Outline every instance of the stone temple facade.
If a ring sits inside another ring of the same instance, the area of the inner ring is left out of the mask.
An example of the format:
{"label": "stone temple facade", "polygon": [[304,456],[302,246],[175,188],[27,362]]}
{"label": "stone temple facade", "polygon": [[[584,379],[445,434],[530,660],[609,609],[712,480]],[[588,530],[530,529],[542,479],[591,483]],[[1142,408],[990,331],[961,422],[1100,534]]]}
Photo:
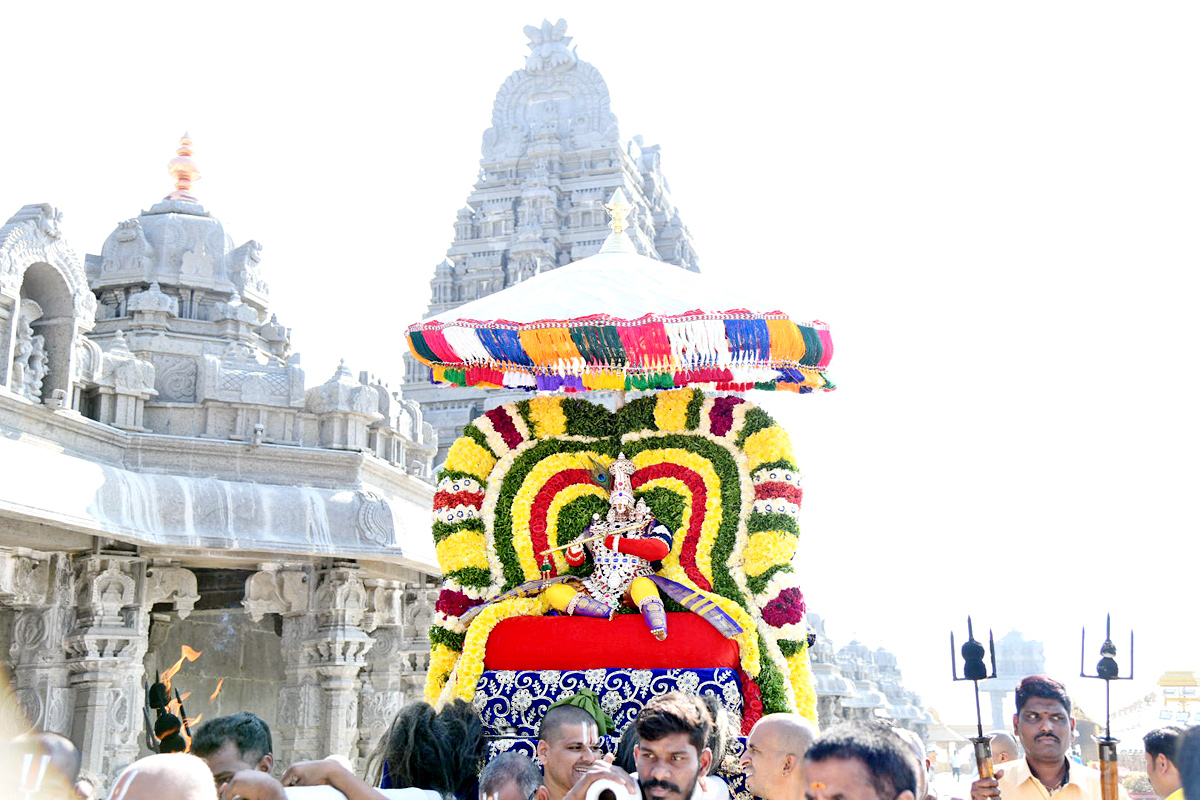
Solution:
{"label": "stone temple facade", "polygon": [[[698,272],[698,261],[689,232],[674,205],[662,170],[659,145],[646,146],[640,136],[622,143],[606,84],[597,69],[577,57],[562,21],[525,27],[531,52],[523,69],[515,71],[501,86],[494,101],[491,127],[484,134],[479,179],[454,224],[454,239],[445,260],[435,268],[428,315],[435,316],[549,270],[597,253],[609,231],[604,204],[619,187],[635,207],[628,232],[639,253]],[[418,401],[440,437],[438,464],[470,419],[517,396],[511,392],[435,387],[428,383],[428,369],[406,354],[404,397]]]}
{"label": "stone temple facade", "polygon": [[903,686],[902,677],[895,655],[882,647],[873,651],[855,640],[835,651],[833,643],[825,637],[824,623],[820,616],[810,612],[807,621],[817,634],[817,642],[811,653],[818,700],[818,710],[821,728],[846,720],[868,720],[881,721],[914,731],[924,740],[933,717],[922,705],[920,696]]}
{"label": "stone temple facade", "polygon": [[403,703],[422,694],[438,569],[428,522],[436,438],[420,409],[365,373],[355,376],[342,365],[326,382],[308,387],[285,328],[271,313],[258,242],[235,244],[221,223],[190,194],[197,172],[186,137],[170,167],[177,189],[145,212],[119,223],[98,254],[80,261],[60,232],[61,213],[49,205],[25,205],[0,230],[0,699],[0,731],[32,726],[70,736],[82,751],[85,769],[103,779],[148,750],[144,683],[179,660],[184,644],[201,653],[174,678],[191,718],[254,710],[271,724],[280,763],[337,753],[360,759]]}

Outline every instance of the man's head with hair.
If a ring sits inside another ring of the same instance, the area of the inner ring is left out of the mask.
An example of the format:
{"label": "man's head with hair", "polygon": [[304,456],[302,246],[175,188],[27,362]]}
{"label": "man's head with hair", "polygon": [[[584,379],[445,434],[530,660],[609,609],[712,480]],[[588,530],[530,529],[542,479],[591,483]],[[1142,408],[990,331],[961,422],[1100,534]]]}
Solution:
{"label": "man's head with hair", "polygon": [[[32,788],[40,774],[43,789],[48,795],[60,791],[60,787],[67,789],[73,788],[77,782],[81,766],[81,754],[74,744],[66,737],[53,733],[35,731],[16,737],[12,742],[14,750],[21,755],[29,754],[34,757],[28,761],[30,774],[19,775],[19,784],[23,787]],[[47,759],[47,768],[43,769],[42,760]],[[26,764],[22,758],[22,767]]]}
{"label": "man's head with hair", "polygon": [[456,700],[437,712],[425,701],[410,702],[399,710],[385,734],[368,757],[365,771],[371,784],[385,788],[414,788],[435,791],[440,793],[462,795],[473,781],[483,754],[482,722],[470,705],[460,700]]}
{"label": "man's head with hair", "polygon": [[484,767],[479,780],[479,800],[548,800],[548,791],[544,785],[541,771],[527,758],[519,753],[505,752],[493,759]]}
{"label": "man's head with hair", "polygon": [[755,724],[750,733],[740,763],[745,777],[747,790],[764,800],[786,800],[802,795],[805,787],[803,767],[805,755],[817,736],[816,728],[811,722],[797,714],[787,713],[777,713],[764,716]]}
{"label": "man's head with hair", "polygon": [[635,749],[639,741],[635,724],[629,724],[621,734],[614,756],[614,764],[632,775],[637,772]]}
{"label": "man's head with hair", "polygon": [[1177,745],[1175,762],[1180,773],[1183,791],[1185,800],[1200,800],[1200,726],[1195,726],[1188,729],[1182,736]]}
{"label": "man's head with hair", "polygon": [[539,727],[537,754],[545,772],[545,782],[551,800],[560,800],[601,755],[598,730],[595,718],[587,711],[577,706],[566,704],[549,708]]}
{"label": "man's head with hair", "polygon": [[189,754],[172,753],[152,755],[137,761],[125,768],[116,779],[108,795],[111,800],[187,800],[216,800],[217,794],[210,769],[202,759]]}
{"label": "man's head with hair", "polygon": [[1015,738],[1009,732],[996,730],[987,734],[990,740],[994,764],[1001,764],[1020,759],[1020,748]]}
{"label": "man's head with hair", "polygon": [[1075,721],[1071,715],[1071,702],[1064,685],[1042,674],[1023,678],[1016,688],[1017,713],[1013,717],[1014,731],[1025,751],[1028,763],[1046,770],[1057,770],[1062,766],[1074,736]]}
{"label": "man's head with hair", "polygon": [[700,698],[708,711],[712,723],[706,744],[713,755],[713,765],[721,764],[727,752],[730,738],[729,725],[729,715],[721,701],[714,694],[702,694]]}
{"label": "man's head with hair", "polygon": [[913,800],[918,790],[916,768],[909,747],[885,725],[866,722],[846,722],[831,728],[814,743],[807,753],[804,769],[807,783],[805,793],[808,800],[829,800],[837,796],[845,800]]}
{"label": "man's head with hair", "polygon": [[1071,701],[1063,684],[1045,675],[1032,675],[1022,679],[1016,688],[1015,693],[1016,706],[1018,714],[1030,698],[1040,698],[1060,702],[1069,716],[1072,709]]}
{"label": "man's head with hair", "polygon": [[699,779],[707,773],[712,761],[712,751],[706,746],[713,723],[707,707],[698,697],[677,692],[672,692],[651,699],[643,708],[634,723],[639,741],[635,753],[639,783],[644,800],[689,800]]}
{"label": "man's head with hair", "polygon": [[1179,743],[1185,730],[1183,727],[1173,725],[1159,728],[1147,733],[1143,738],[1146,760],[1147,776],[1156,794],[1160,797],[1165,798],[1181,788],[1182,782],[1176,760]]}
{"label": "man's head with hair", "polygon": [[191,749],[192,754],[202,759],[209,766],[216,786],[225,783],[237,772],[243,770],[256,770],[270,773],[274,763],[271,733],[266,723],[255,714],[248,712],[239,712],[234,714],[209,720],[196,729]]}

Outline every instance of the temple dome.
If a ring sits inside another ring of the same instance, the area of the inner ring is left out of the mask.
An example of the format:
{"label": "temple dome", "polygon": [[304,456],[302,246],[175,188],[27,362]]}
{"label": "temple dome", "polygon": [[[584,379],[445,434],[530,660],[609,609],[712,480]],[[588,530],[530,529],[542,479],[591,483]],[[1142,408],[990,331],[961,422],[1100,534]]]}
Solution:
{"label": "temple dome", "polygon": [[136,217],[120,222],[106,240],[99,256],[89,255],[87,261],[88,283],[97,294],[108,290],[133,288],[136,292],[155,281],[167,294],[197,291],[211,302],[226,301],[236,293],[248,305],[263,313],[268,307],[268,288],[259,270],[261,247],[254,239],[238,246],[220,221],[189,193],[191,182],[200,175],[193,167],[187,175],[181,175],[179,162],[183,159],[190,165],[190,141],[184,136],[179,155],[170,164],[171,174],[177,176],[176,191]]}

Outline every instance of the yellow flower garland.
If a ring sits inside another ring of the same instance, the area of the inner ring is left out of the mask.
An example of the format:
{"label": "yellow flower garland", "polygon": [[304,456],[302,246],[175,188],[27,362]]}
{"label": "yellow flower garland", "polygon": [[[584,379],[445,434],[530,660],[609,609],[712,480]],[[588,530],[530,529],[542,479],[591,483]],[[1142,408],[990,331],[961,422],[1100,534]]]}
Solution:
{"label": "yellow flower garland", "polygon": [[687,414],[688,406],[693,397],[694,389],[687,388],[667,391],[660,394],[655,405],[654,414],[655,424],[660,431],[667,432],[680,432],[686,430]]}
{"label": "yellow flower garland", "polygon": [[486,480],[497,460],[492,454],[469,437],[461,437],[453,443],[448,453],[444,469],[465,472],[481,480]]}
{"label": "yellow flower garland", "polygon": [[792,455],[792,449],[788,435],[779,425],[774,425],[757,432],[748,437],[744,443],[743,448],[747,456],[749,469],[753,470],[761,464],[782,459],[790,459]]}
{"label": "yellow flower garland", "polygon": [[485,546],[484,534],[478,531],[469,529],[457,531],[448,536],[438,543],[435,548],[438,560],[443,572],[448,573],[468,567],[476,567],[485,569],[489,567]]}
{"label": "yellow flower garland", "polygon": [[795,693],[797,712],[811,721],[815,724],[819,722],[817,708],[817,698],[815,690],[815,681],[808,658],[807,647],[803,647],[801,650],[786,659],[790,681]]}
{"label": "yellow flower garland", "polygon": [[760,531],[751,535],[744,553],[744,568],[746,575],[754,578],[774,566],[790,563],[795,551],[797,543],[796,535],[788,531]]}
{"label": "yellow flower garland", "polygon": [[567,420],[562,408],[563,397],[534,397],[529,400],[530,416],[534,424],[534,436],[539,439],[551,438],[565,434]]}
{"label": "yellow flower garland", "polygon": [[425,700],[431,704],[435,703],[449,675],[452,671],[460,653],[442,644],[434,644],[431,650],[430,661],[425,688]]}
{"label": "yellow flower garland", "polygon": [[475,617],[467,632],[462,653],[457,666],[458,672],[457,697],[469,702],[473,699],[478,681],[483,671],[486,644],[493,628],[500,622],[511,617],[545,615],[549,610],[549,603],[544,593],[533,597],[516,597],[501,601],[486,608]]}

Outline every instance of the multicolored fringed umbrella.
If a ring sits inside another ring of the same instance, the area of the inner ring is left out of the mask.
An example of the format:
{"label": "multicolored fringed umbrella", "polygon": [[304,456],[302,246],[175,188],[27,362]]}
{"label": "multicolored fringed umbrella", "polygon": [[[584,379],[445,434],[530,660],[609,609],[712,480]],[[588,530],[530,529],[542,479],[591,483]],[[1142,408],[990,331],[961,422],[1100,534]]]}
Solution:
{"label": "multicolored fringed umbrella", "polygon": [[598,254],[536,276],[510,288],[452,309],[453,319],[429,319],[408,327],[408,345],[416,358],[431,368],[431,381],[453,385],[569,392],[665,389],[690,386],[737,392],[758,389],[808,392],[835,388],[824,372],[834,352],[828,326],[818,321],[798,323],[768,304],[744,297],[705,276],[639,255],[624,229],[629,206],[619,188],[606,208],[612,216],[612,230]]}

